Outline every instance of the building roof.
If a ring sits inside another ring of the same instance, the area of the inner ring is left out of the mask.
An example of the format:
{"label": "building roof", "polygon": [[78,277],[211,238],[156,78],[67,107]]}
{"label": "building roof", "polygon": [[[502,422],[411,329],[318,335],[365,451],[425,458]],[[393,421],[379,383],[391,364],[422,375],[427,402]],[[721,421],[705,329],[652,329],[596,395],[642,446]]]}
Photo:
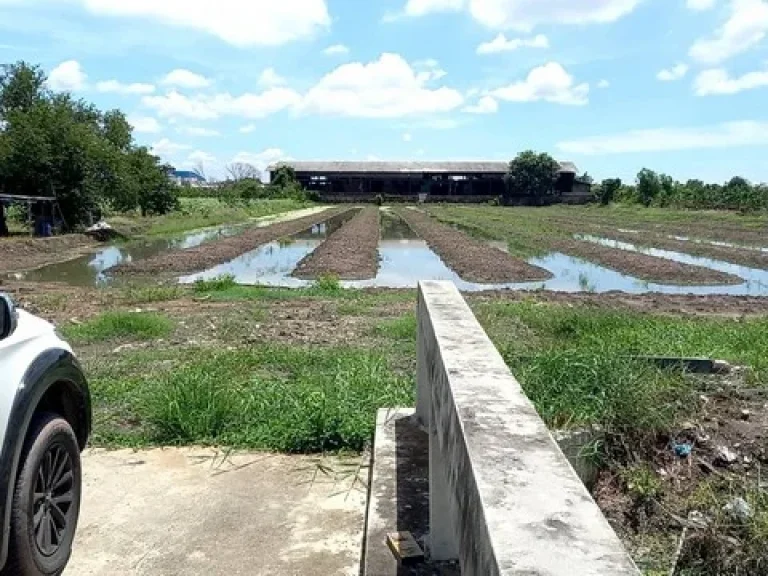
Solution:
{"label": "building roof", "polygon": [[[289,162],[280,162],[267,167],[270,172],[274,171],[281,166],[290,166],[297,172],[326,173],[440,173],[462,174],[467,173],[490,173],[499,174],[508,172],[509,163],[502,161],[424,162],[416,162],[376,161],[370,162],[348,161],[293,161]],[[560,172],[577,173],[577,168],[573,162],[560,162]]]}
{"label": "building roof", "polygon": [[176,170],[172,172],[172,176],[176,178],[187,179],[193,180],[204,181],[204,178],[195,172],[191,171]]}

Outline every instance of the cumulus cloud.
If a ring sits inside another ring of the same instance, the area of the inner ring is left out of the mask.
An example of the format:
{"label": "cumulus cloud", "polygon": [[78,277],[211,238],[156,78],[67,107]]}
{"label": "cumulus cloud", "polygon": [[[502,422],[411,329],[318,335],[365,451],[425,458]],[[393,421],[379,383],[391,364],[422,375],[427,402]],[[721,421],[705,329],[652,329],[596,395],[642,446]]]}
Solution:
{"label": "cumulus cloud", "polygon": [[696,94],[700,96],[715,95],[729,95],[756,88],[768,86],[768,70],[756,71],[750,72],[738,77],[731,77],[725,69],[709,69],[701,72],[697,77],[694,83],[694,89]]}
{"label": "cumulus cloud", "polygon": [[463,110],[466,112],[474,114],[491,114],[498,111],[498,102],[493,98],[489,96],[484,96],[479,99],[477,103],[472,105],[466,106]]}
{"label": "cumulus cloud", "polygon": [[588,104],[589,84],[585,83],[576,84],[575,80],[565,69],[562,65],[556,62],[551,62],[530,71],[526,79],[491,91],[489,95],[497,99],[514,102],[546,101],[559,104],[570,105],[584,105]]}
{"label": "cumulus cloud", "polygon": [[237,95],[226,93],[201,93],[186,95],[173,90],[163,95],[144,96],[142,103],[161,117],[207,120],[228,116],[257,119],[282,111],[290,111],[296,114],[312,114],[375,118],[392,118],[449,112],[461,106],[464,100],[460,92],[452,88],[434,85],[445,73],[435,61],[425,61],[411,65],[399,55],[386,53],[370,63],[354,62],[341,65],[324,76],[304,93],[282,86],[272,86],[262,91]]}
{"label": "cumulus cloud", "polygon": [[269,165],[282,161],[288,161],[292,159],[286,152],[279,148],[268,148],[260,152],[241,151],[234,156],[232,160],[233,163],[243,163],[251,165],[262,171],[266,169]]}
{"label": "cumulus cloud", "polygon": [[579,24],[612,22],[632,12],[643,0],[549,0],[545,1],[539,0],[408,0],[403,11],[404,16],[417,17],[432,13],[456,11],[466,9],[476,21],[492,29],[512,29],[522,31],[529,31],[539,25],[554,24]]}
{"label": "cumulus cloud", "polygon": [[549,43],[548,38],[542,34],[537,35],[531,38],[516,38],[508,39],[502,32],[491,41],[479,44],[476,51],[479,54],[491,54],[503,52],[514,51],[522,47],[537,48],[549,48]]}
{"label": "cumulus cloud", "polygon": [[96,85],[96,90],[103,93],[113,93],[129,95],[133,95],[150,94],[155,92],[155,86],[147,83],[122,83],[116,80],[100,81]]}
{"label": "cumulus cloud", "polygon": [[211,85],[211,81],[203,76],[185,69],[175,69],[166,75],[162,80],[162,84],[169,86],[174,86],[182,88],[191,88],[191,89],[207,87]]}
{"label": "cumulus cloud", "polygon": [[602,79],[597,83],[597,87],[603,89],[610,87],[610,82],[606,79]]}
{"label": "cumulus cloud", "polygon": [[147,116],[131,116],[127,118],[128,123],[132,126],[135,132],[152,134],[161,132],[162,128],[159,122],[155,118]]}
{"label": "cumulus cloud", "polygon": [[92,13],[116,17],[126,17],[156,21],[168,25],[207,33],[235,46],[278,45],[311,36],[317,32],[330,26],[331,20],[325,0],[285,0],[260,2],[237,0],[196,0],[192,2],[185,0],[78,0]]}
{"label": "cumulus cloud", "polygon": [[768,32],[768,0],[731,0],[726,21],[709,36],[698,40],[691,46],[689,53],[692,58],[699,62],[709,64],[716,64],[727,60],[754,47],[763,40]]}
{"label": "cumulus cloud", "polygon": [[599,155],[701,149],[729,148],[768,145],[768,122],[750,121],[741,121],[696,127],[667,127],[643,130],[637,130],[609,135],[597,136],[559,142],[556,147],[563,153],[583,155]]}
{"label": "cumulus cloud", "polygon": [[673,67],[666,69],[662,69],[657,75],[657,79],[661,81],[668,82],[677,80],[683,78],[687,74],[688,70],[688,66],[683,63],[679,63]]}
{"label": "cumulus cloud", "polygon": [[239,130],[240,133],[247,134],[254,132],[256,130],[256,126],[254,123],[250,123],[241,127]]}
{"label": "cumulus cloud", "polygon": [[325,76],[303,96],[299,106],[300,112],[372,118],[391,118],[421,114],[447,112],[458,108],[463,102],[463,97],[457,90],[443,86],[431,88],[430,83],[445,73],[434,66],[419,73],[399,54],[383,53],[379,59],[366,64],[359,62],[348,63],[340,66]]}
{"label": "cumulus cloud", "polygon": [[218,130],[203,127],[193,126],[184,126],[179,128],[179,132],[192,136],[209,137],[216,137],[222,135]]}
{"label": "cumulus cloud", "polygon": [[326,55],[334,55],[349,54],[349,48],[343,44],[334,44],[324,49],[323,52]]}
{"label": "cumulus cloud", "polygon": [[75,60],[68,60],[60,64],[53,69],[48,76],[47,84],[52,90],[59,91],[67,91],[71,92],[83,90],[86,86],[87,80],[87,76],[83,70],[81,64]]}
{"label": "cumulus cloud", "polygon": [[402,138],[403,141],[406,142],[411,142],[412,140],[412,135],[409,133],[403,133]]}

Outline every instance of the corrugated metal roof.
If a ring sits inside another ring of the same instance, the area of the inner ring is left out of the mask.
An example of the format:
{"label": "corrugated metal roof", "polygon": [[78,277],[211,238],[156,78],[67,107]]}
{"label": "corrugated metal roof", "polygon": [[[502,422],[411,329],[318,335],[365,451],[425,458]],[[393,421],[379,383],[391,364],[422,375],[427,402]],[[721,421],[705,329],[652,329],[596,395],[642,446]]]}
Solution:
{"label": "corrugated metal roof", "polygon": [[[466,173],[507,173],[509,162],[497,161],[431,162],[364,161],[292,161],[290,162],[279,162],[268,167],[268,171],[274,171],[278,166],[285,165],[290,166],[297,172],[332,173],[453,173],[459,174]],[[571,162],[560,162],[561,172],[578,173],[575,164]]]}

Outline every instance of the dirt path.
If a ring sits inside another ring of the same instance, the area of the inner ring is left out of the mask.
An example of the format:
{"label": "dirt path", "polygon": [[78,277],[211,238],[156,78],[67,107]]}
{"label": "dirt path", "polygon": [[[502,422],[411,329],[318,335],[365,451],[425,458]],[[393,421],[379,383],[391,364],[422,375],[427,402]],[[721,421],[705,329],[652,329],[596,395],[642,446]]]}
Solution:
{"label": "dirt path", "polygon": [[20,272],[78,257],[99,246],[99,242],[81,233],[47,238],[18,237],[0,238],[0,273]]}
{"label": "dirt path", "polygon": [[409,209],[397,209],[395,212],[452,268],[466,281],[481,283],[507,283],[546,280],[552,276],[549,272],[541,268],[530,265],[523,260],[510,255],[449,226],[441,223],[420,211]]}
{"label": "dirt path", "polygon": [[590,261],[603,266],[648,282],[677,285],[692,285],[741,284],[746,281],[742,278],[707,268],[685,264],[666,259],[629,251],[599,245],[588,241],[574,240],[567,239],[554,242],[551,245],[554,250]]}
{"label": "dirt path", "polygon": [[378,248],[380,233],[380,216],[378,207],[366,207],[360,213],[325,240],[316,250],[305,257],[297,266],[292,276],[304,279],[311,279],[330,274],[337,276],[343,280],[362,280],[375,278],[379,267]]}
{"label": "dirt path", "polygon": [[313,214],[303,218],[276,223],[265,227],[248,229],[239,235],[205,243],[197,247],[181,250],[171,250],[143,260],[122,264],[109,271],[114,274],[125,275],[182,274],[198,272],[229,261],[264,244],[295,234],[351,209],[351,207],[340,207]]}

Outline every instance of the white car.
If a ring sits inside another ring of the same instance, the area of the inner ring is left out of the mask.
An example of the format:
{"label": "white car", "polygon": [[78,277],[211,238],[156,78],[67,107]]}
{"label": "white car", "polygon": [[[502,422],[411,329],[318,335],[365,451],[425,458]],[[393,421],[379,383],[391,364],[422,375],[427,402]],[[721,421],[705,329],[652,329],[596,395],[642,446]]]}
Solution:
{"label": "white car", "polygon": [[59,337],[50,323],[15,307],[9,296],[0,293],[0,518],[3,527],[0,542],[0,573],[16,576],[59,575],[69,561],[78,519],[81,496],[81,453],[87,442],[91,428],[91,403],[87,382],[70,346]]}

